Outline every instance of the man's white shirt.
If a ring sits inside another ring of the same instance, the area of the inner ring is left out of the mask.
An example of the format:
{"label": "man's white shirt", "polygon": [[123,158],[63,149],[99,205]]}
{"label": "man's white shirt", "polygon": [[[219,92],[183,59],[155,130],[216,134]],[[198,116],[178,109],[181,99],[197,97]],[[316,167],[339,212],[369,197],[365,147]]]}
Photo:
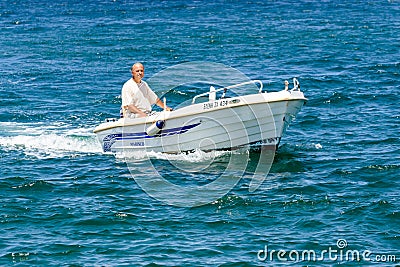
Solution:
{"label": "man's white shirt", "polygon": [[[133,104],[139,109],[144,112],[151,112],[151,106],[156,103],[158,98],[156,94],[152,91],[146,82],[142,81],[139,85],[132,78],[123,84],[121,98],[122,96],[122,109],[125,106]],[[128,110],[127,115],[130,115]]]}

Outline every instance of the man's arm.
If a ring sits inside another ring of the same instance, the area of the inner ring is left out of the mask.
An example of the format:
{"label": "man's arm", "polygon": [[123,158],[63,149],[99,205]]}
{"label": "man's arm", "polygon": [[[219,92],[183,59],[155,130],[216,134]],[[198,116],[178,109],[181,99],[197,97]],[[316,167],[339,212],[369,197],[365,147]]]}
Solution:
{"label": "man's arm", "polygon": [[163,109],[166,109],[168,111],[172,111],[172,108],[168,107],[169,106],[164,106],[163,100],[162,102],[159,98],[157,98],[156,105]]}
{"label": "man's arm", "polygon": [[133,113],[138,114],[138,117],[144,117],[148,115],[142,111],[135,106],[136,105],[131,104],[129,105],[123,107],[123,108],[128,110]]}

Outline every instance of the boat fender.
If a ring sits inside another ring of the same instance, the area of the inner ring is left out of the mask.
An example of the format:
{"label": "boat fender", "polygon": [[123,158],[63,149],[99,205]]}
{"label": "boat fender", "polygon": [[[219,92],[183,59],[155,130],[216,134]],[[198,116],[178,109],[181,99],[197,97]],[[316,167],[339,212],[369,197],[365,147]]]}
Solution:
{"label": "boat fender", "polygon": [[150,136],[153,136],[160,132],[164,126],[165,122],[164,120],[158,120],[146,129],[146,134]]}

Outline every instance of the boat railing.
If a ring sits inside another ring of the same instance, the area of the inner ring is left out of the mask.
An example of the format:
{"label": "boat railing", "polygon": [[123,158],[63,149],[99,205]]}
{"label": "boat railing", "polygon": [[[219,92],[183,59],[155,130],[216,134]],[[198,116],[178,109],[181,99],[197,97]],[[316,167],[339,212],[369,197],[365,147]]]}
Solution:
{"label": "boat railing", "polygon": [[259,80],[253,80],[251,81],[240,83],[217,89],[216,89],[212,86],[210,87],[210,91],[195,96],[192,100],[192,104],[194,104],[197,98],[206,96],[212,94],[215,96],[216,93],[222,91],[224,91],[222,97],[220,98],[224,98],[225,94],[227,91],[227,90],[239,87],[244,85],[251,84],[256,84],[258,83],[260,85],[258,89],[259,89],[259,93],[262,93],[263,85],[263,83]]}
{"label": "boat railing", "polygon": [[[295,78],[293,78],[293,88],[289,90],[292,91],[300,91],[300,85],[299,81]],[[285,85],[285,91],[288,91],[289,89],[289,83],[286,79],[284,83]]]}

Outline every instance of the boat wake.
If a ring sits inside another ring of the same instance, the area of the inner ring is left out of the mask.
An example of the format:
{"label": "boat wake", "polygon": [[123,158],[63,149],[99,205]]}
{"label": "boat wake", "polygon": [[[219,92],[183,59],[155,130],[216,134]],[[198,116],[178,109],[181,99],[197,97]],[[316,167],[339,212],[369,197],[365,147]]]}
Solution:
{"label": "boat wake", "polygon": [[61,123],[50,124],[38,123],[26,123],[4,122],[0,122],[0,149],[7,151],[20,151],[27,155],[39,158],[53,158],[64,157],[74,155],[81,153],[102,153],[101,146],[96,137],[92,132],[92,128],[73,128],[72,126]]}

